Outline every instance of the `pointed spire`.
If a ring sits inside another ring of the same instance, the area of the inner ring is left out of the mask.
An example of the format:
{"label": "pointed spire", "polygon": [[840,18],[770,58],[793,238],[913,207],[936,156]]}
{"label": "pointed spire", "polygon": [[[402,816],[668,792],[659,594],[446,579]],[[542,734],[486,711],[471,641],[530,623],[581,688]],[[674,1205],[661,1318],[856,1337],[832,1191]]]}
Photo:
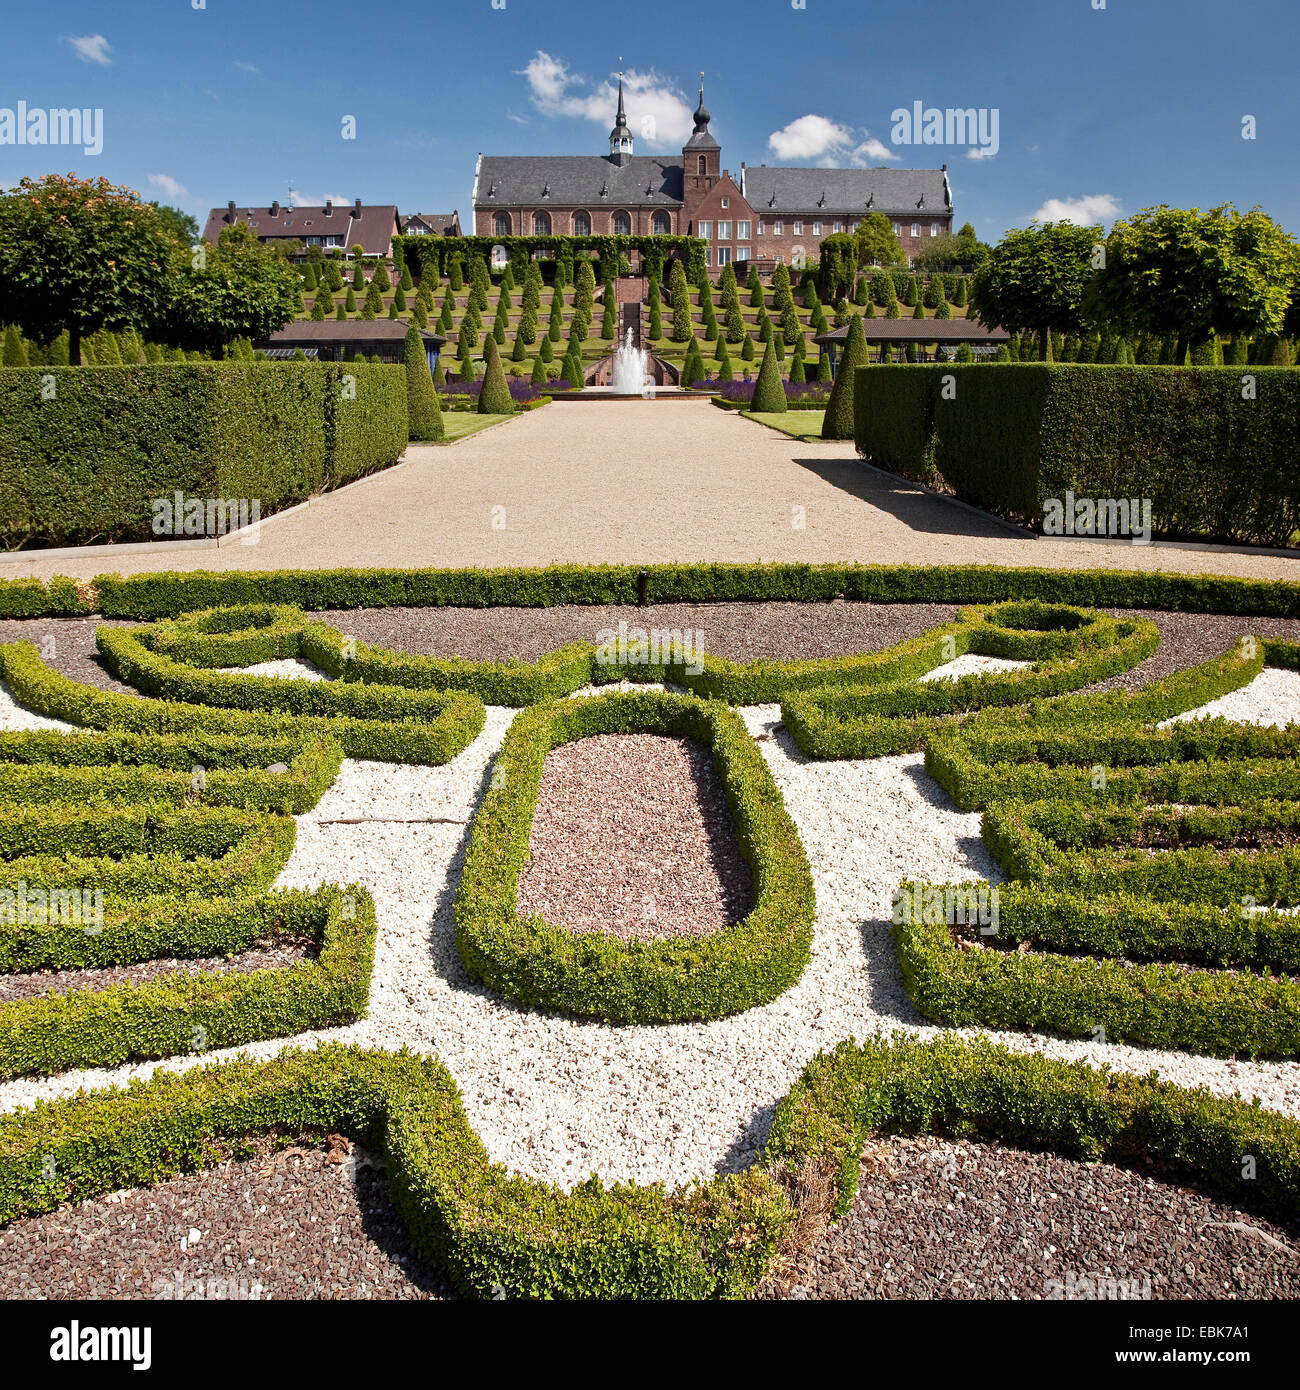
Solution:
{"label": "pointed spire", "polygon": [[696,133],[706,132],[710,121],[711,116],[704,103],[703,86],[704,72],[700,71],[699,103],[694,115],[694,129]]}
{"label": "pointed spire", "polygon": [[627,123],[624,100],[622,61],[620,56],[620,63],[618,93],[618,103],[615,126],[610,133],[610,157],[620,164],[632,156],[633,148],[632,135]]}

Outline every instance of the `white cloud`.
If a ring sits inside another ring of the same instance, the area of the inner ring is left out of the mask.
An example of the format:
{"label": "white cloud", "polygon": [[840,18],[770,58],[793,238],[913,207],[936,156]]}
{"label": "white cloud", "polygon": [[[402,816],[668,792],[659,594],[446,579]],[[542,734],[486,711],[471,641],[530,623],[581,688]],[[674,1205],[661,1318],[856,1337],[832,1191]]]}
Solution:
{"label": "white cloud", "polygon": [[99,34],[82,36],[69,36],[66,40],[80,60],[105,66],[112,65],[111,46],[105,37]]}
{"label": "white cloud", "polygon": [[[609,77],[597,83],[572,72],[563,60],[539,50],[521,73],[527,81],[533,106],[544,115],[582,118],[609,129],[613,124],[617,103],[617,81]],[[653,69],[625,71],[623,79],[627,117],[634,139],[659,148],[683,144],[693,129],[693,105],[679,89]]]}
{"label": "white cloud", "polygon": [[192,196],[184,185],[170,175],[159,173],[148,174],[148,183],[158,190],[174,203],[183,203],[192,200]]}
{"label": "white cloud", "polygon": [[898,158],[896,153],[866,131],[858,131],[820,115],[809,113],[790,122],[786,127],[771,134],[767,143],[778,159],[805,163],[813,162],[821,168],[847,163],[860,167]]}
{"label": "white cloud", "polygon": [[1087,226],[1111,220],[1119,214],[1121,208],[1117,199],[1110,195],[1086,195],[1079,198],[1049,199],[1035,212],[1033,220],[1041,222],[1056,222],[1061,221]]}
{"label": "white cloud", "polygon": [[232,65],[237,70],[251,74],[260,75],[261,69],[256,65],[250,62],[239,60],[235,60]]}
{"label": "white cloud", "polygon": [[791,121],[786,127],[771,134],[767,142],[779,159],[815,160],[851,146],[854,138],[852,130],[817,114],[808,114]]}
{"label": "white cloud", "polygon": [[852,163],[860,165],[864,165],[870,160],[878,162],[885,160],[896,160],[900,158],[898,153],[873,137],[868,137],[851,152]]}
{"label": "white cloud", "polygon": [[998,151],[995,146],[989,145],[987,146],[979,146],[973,147],[967,151],[967,158],[979,161],[995,158]]}
{"label": "white cloud", "polygon": [[332,201],[336,208],[352,204],[353,199],[336,193],[319,196],[306,194],[296,189],[290,189],[287,201],[287,205],[294,208],[303,207],[323,207],[326,201]]}

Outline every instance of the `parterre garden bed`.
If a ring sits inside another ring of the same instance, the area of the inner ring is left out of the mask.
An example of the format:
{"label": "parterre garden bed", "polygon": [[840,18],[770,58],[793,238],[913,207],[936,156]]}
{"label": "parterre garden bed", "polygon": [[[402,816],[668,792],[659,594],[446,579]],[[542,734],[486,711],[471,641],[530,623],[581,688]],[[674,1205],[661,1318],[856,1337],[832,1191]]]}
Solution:
{"label": "parterre garden bed", "polygon": [[[633,609],[638,571],[148,577],[78,591],[15,585],[3,595],[0,678],[39,728],[0,734],[0,966],[20,997],[0,1005],[0,1219],[20,1231],[69,1203],[225,1164],[260,1136],[332,1133],[375,1153],[417,1258],[472,1296],[696,1297],[807,1290],[815,1296],[898,1296],[862,1273],[897,1236],[898,1206],[854,1207],[864,1146],[886,1133],[953,1135],[1014,1148],[998,1171],[1066,1173],[1072,1161],[1119,1165],[1088,1180],[1098,1192],[1129,1191],[1135,1212],[1193,1213],[1163,1181],[1212,1184],[1218,1213],[1285,1245],[1300,1196],[1300,915],[1300,728],[1180,717],[1230,695],[1263,721],[1263,672],[1300,711],[1300,593],[1293,586],[1114,575],[706,567],[648,572],[641,584],[662,603]],[[430,886],[437,967],[407,1015],[434,1020],[420,1036],[386,1021],[391,980],[376,971],[376,934],[429,968],[429,917],[415,910],[403,937],[382,856],[426,821],[445,837],[445,887]],[[656,901],[695,903],[697,929],[620,929],[582,880],[623,844],[663,878],[688,865],[689,885],[657,884]],[[608,1124],[581,1105],[580,1056],[502,1109],[502,1071],[556,1045],[591,1057],[626,1115]],[[635,787],[670,783],[662,762],[636,762],[645,741],[687,740],[701,762],[662,806]],[[1179,1282],[1182,1243],[1168,1238],[1117,1275],[1152,1276],[1157,1295],[1213,1291]],[[52,923],[16,906],[29,891],[103,896],[89,917]],[[585,870],[572,852],[532,898],[565,818],[602,829]],[[1289,1293],[1291,1274],[1225,1253],[1231,1293]],[[322,800],[369,776],[380,791],[352,817]],[[1003,1254],[985,1252],[980,1296],[1051,1294],[997,1283]],[[621,622],[669,634],[654,651],[610,643]],[[557,1141],[536,1129],[547,1098],[575,1104]],[[371,833],[381,858],[348,883],[349,845]],[[658,826],[693,825],[674,857],[647,853]],[[1094,1221],[1077,1249],[1079,1274],[1112,1237]],[[512,1056],[475,1070],[476,1027]],[[400,1293],[393,1268],[339,1288]],[[1121,1172],[1140,1162],[1156,1175],[1137,1196]],[[567,873],[581,911],[538,913],[564,897]],[[445,807],[429,802],[442,776],[460,778]],[[851,854],[825,828],[856,824]],[[997,920],[966,910],[983,893]],[[538,607],[499,607],[509,591]],[[575,777],[558,773],[586,745]]]}

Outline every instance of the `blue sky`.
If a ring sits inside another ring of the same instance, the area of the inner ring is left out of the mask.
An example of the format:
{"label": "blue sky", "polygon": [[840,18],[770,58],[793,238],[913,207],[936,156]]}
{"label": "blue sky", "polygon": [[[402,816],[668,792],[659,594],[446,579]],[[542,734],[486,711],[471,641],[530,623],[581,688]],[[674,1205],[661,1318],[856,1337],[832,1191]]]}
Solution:
{"label": "blue sky", "polygon": [[[609,84],[623,57],[638,153],[681,148],[701,68],[724,164],[737,174],[741,163],[949,165],[958,216],[989,240],[1037,215],[1112,218],[1152,204],[1261,206],[1300,235],[1300,95],[1293,68],[1300,49],[1300,7],[1292,0],[1104,0],[927,0],[715,0],[661,0],[654,5],[562,0],[389,0],[383,7],[292,0],[76,0],[8,8],[0,66],[0,139],[5,107],[102,107],[103,152],[0,144],[0,186],[55,170],[106,176],[199,215],[233,197],[239,204],[335,199],[396,203],[403,211],[459,209],[467,224],[476,153],[602,153],[613,113]],[[894,144],[891,112],[917,103],[997,111],[999,151],[974,158],[970,146]],[[356,139],[342,139],[343,117],[355,117]],[[1241,138],[1245,116],[1256,118],[1256,139]]]}

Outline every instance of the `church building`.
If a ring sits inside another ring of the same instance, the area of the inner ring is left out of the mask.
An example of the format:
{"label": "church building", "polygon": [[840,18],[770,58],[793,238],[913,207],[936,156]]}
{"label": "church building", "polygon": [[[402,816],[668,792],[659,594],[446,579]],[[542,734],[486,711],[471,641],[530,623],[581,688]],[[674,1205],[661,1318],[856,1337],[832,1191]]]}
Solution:
{"label": "church building", "polygon": [[796,265],[817,258],[820,239],[835,232],[850,231],[872,211],[889,215],[908,260],[928,239],[952,230],[954,210],[946,170],[784,168],[742,167],[739,183],[721,164],[721,147],[709,130],[711,117],[700,89],[693,130],[679,157],[636,154],[627,118],[620,72],[617,109],[606,155],[530,156],[478,156],[472,204],[475,234],[487,237],[546,235],[679,235],[700,237],[708,243],[707,262],[714,277],[729,261],[745,274],[751,261],[767,273],[780,261]]}

